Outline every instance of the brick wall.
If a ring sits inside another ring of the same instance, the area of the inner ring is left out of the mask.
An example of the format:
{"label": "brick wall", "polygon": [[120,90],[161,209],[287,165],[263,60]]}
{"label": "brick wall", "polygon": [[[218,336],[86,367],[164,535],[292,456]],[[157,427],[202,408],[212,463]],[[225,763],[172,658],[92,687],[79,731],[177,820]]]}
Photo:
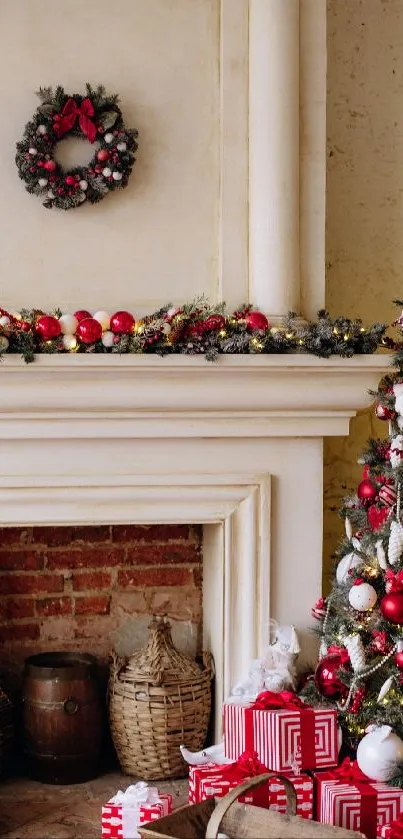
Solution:
{"label": "brick wall", "polygon": [[106,526],[74,527],[0,528],[0,664],[21,662],[26,656],[40,651],[61,649],[90,652],[102,658],[108,658],[113,642],[121,654],[127,654],[144,640],[149,616],[153,614],[168,614],[173,620],[174,638],[182,626],[192,633],[194,645],[199,646],[202,615],[202,577],[201,528],[182,525],[158,526]]}

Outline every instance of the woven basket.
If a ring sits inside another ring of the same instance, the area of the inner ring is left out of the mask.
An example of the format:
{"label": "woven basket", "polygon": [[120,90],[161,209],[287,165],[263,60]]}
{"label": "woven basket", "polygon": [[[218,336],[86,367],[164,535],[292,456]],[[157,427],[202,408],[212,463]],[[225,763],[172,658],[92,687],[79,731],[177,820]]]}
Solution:
{"label": "woven basket", "polygon": [[112,737],[122,770],[127,774],[150,780],[186,776],[188,768],[181,755],[179,747],[184,743],[191,751],[201,750],[205,742],[211,707],[212,660],[209,654],[203,654],[203,668],[175,648],[172,642],[170,624],[164,619],[154,618],[149,627],[149,637],[147,645],[123,663],[116,658],[112,662],[108,693],[109,718]]}

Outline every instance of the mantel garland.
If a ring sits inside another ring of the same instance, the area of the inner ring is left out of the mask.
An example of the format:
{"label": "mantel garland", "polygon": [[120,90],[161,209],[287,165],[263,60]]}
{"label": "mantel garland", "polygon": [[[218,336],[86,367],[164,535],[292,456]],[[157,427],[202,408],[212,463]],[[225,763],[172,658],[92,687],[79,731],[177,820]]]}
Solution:
{"label": "mantel garland", "polygon": [[92,313],[82,309],[72,314],[63,314],[61,309],[49,314],[39,309],[11,313],[0,307],[0,354],[20,354],[27,363],[34,361],[36,354],[76,352],[81,353],[157,354],[161,356],[172,354],[203,355],[208,361],[215,361],[220,354],[269,354],[306,353],[325,358],[335,355],[345,358],[358,354],[372,354],[380,347],[394,349],[394,341],[384,335],[387,326],[379,322],[366,329],[360,319],[352,320],[342,317],[332,319],[324,309],[320,311],[316,322],[304,322],[292,312],[279,324],[271,325],[265,315],[250,305],[244,305],[229,314],[224,305],[212,306],[203,298],[176,308],[170,304],[136,321],[131,312],[120,310],[111,315],[104,311]]}
{"label": "mantel garland", "polygon": [[[111,191],[126,187],[134,164],[138,132],[125,126],[117,95],[108,95],[102,85],[93,88],[87,83],[85,96],[78,94],[66,94],[62,86],[57,86],[54,92],[51,87],[42,88],[37,92],[41,102],[31,120],[26,124],[22,140],[17,143],[16,162],[20,178],[25,182],[27,191],[45,199],[42,204],[47,208],[72,209],[88,203],[96,204]],[[67,171],[55,160],[54,151],[60,139],[69,136],[83,138],[96,145],[93,157],[88,166],[76,166]]]}

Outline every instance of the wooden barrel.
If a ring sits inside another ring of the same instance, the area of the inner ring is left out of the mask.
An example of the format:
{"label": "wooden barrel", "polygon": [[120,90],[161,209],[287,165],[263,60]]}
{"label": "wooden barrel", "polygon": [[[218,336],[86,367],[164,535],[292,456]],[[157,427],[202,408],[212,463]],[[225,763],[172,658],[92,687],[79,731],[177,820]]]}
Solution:
{"label": "wooden barrel", "polygon": [[30,778],[50,784],[68,784],[84,782],[93,778],[98,774],[101,754],[103,717],[97,673],[97,661],[92,655],[58,652],[34,655],[25,661],[23,698],[25,750]]}

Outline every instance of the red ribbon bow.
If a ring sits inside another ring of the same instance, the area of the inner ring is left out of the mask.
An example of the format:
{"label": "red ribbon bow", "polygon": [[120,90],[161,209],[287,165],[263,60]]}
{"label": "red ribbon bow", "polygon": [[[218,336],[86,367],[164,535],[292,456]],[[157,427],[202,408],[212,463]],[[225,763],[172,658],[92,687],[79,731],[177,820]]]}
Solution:
{"label": "red ribbon bow", "polygon": [[92,144],[95,140],[97,135],[97,129],[95,123],[89,118],[94,116],[95,111],[92,102],[89,98],[84,99],[80,106],[71,96],[66,102],[60,115],[56,117],[53,126],[55,133],[59,139],[73,128],[78,118],[80,128],[83,133]]}
{"label": "red ribbon bow", "polygon": [[361,770],[358,765],[357,761],[353,761],[347,756],[340,765],[335,769],[329,772],[335,780],[353,785],[357,783],[364,783],[369,781],[368,777]]}
{"label": "red ribbon bow", "polygon": [[386,571],[385,576],[387,582],[386,589],[388,593],[395,592],[399,592],[403,590],[403,570],[396,574],[390,569]]}
{"label": "red ribbon bow", "polygon": [[255,701],[251,707],[252,710],[277,710],[281,709],[294,710],[299,710],[306,707],[305,703],[292,691],[284,691],[277,693],[270,691],[264,691],[258,695]]}
{"label": "red ribbon bow", "polygon": [[390,839],[403,839],[403,815],[400,815],[397,820],[391,823],[390,835]]}
{"label": "red ribbon bow", "polygon": [[247,750],[240,755],[236,762],[223,766],[221,770],[223,775],[228,778],[235,780],[242,780],[262,774],[266,773],[269,771],[259,759],[257,751]]}

